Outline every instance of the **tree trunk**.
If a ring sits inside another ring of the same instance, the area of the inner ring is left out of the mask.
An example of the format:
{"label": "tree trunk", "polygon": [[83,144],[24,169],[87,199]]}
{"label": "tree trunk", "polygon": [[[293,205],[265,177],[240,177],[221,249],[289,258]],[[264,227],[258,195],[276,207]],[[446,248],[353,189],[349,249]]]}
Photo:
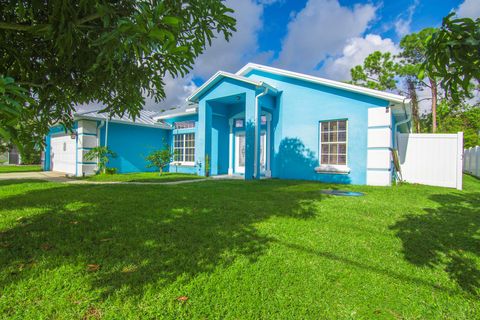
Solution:
{"label": "tree trunk", "polygon": [[435,133],[437,130],[437,83],[435,79],[431,78],[429,78],[430,83],[431,87],[432,105],[432,133]]}
{"label": "tree trunk", "polygon": [[159,175],[162,175],[163,173],[163,168],[161,167],[159,167]]}
{"label": "tree trunk", "polygon": [[412,106],[413,123],[417,133],[421,133],[421,127],[419,115],[418,100],[416,91],[415,84],[412,79],[407,79],[407,81],[408,93],[411,100]]}

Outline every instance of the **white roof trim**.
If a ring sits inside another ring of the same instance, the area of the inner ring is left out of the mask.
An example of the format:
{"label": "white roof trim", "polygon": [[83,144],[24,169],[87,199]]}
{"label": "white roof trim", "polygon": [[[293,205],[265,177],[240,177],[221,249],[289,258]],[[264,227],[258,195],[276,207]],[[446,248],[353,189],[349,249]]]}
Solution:
{"label": "white roof trim", "polygon": [[155,116],[153,119],[158,120],[171,118],[175,117],[184,116],[192,114],[197,114],[197,110],[198,111],[196,107],[192,107],[180,112],[164,115]]}
{"label": "white roof trim", "polygon": [[301,80],[315,83],[327,86],[344,90],[363,94],[397,103],[403,103],[408,104],[411,100],[396,94],[381,91],[362,87],[337,81],[327,79],[309,75],[286,70],[271,67],[252,63],[248,63],[235,74],[239,76],[243,76],[254,69],[274,74],[293,78]]}
{"label": "white roof trim", "polygon": [[[108,122],[113,123],[117,123],[131,125],[147,127],[161,129],[171,130],[173,128],[172,127],[166,124],[160,123],[156,124],[152,124],[140,123],[131,121],[115,119],[108,119]],[[82,115],[75,115],[73,120],[95,120],[106,121],[108,117],[98,117]]]}
{"label": "white roof trim", "polygon": [[228,78],[232,79],[253,85],[257,87],[267,87],[274,93],[278,92],[275,88],[267,84],[262,81],[255,81],[251,79],[235,74],[223,71],[218,71],[207,81],[190,95],[187,99],[187,101],[192,102],[198,102],[198,98],[203,91],[207,90],[211,87],[217,83],[219,78]]}

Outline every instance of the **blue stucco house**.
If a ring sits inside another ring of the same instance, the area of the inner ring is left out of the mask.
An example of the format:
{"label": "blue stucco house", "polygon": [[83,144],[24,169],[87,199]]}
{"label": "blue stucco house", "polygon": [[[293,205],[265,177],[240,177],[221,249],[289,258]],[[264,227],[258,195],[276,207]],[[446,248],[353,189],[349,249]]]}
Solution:
{"label": "blue stucco house", "polygon": [[84,154],[95,145],[106,145],[118,154],[117,158],[111,160],[110,165],[124,173],[150,170],[146,167],[145,156],[153,150],[165,147],[171,147],[177,155],[169,167],[170,172],[192,173],[202,175],[233,175],[249,179],[269,178],[300,179],[328,182],[376,185],[390,185],[393,179],[392,149],[395,145],[395,132],[410,132],[411,107],[409,99],[398,95],[262,65],[249,63],[235,74],[221,71],[215,74],[191,95],[184,106],[160,112],[143,111],[134,122],[127,117],[107,119],[105,115],[94,112],[82,113],[75,116],[74,132],[66,134],[63,128],[54,126],[46,139],[44,169],[64,172],[74,175],[94,174],[96,163],[85,159]]}

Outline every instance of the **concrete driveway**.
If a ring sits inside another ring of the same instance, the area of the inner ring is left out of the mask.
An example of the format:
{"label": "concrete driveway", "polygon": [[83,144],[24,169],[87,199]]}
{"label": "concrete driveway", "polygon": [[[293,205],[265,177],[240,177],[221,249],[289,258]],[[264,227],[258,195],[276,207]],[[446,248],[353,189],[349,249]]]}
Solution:
{"label": "concrete driveway", "polygon": [[24,179],[33,179],[50,181],[59,182],[63,182],[72,181],[65,176],[65,173],[47,171],[44,172],[27,172],[5,173],[0,173],[0,180]]}

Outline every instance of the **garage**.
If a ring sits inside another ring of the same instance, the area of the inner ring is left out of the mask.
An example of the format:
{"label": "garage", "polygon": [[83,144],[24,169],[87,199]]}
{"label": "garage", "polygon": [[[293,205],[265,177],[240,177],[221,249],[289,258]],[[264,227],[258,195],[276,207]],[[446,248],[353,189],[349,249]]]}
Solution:
{"label": "garage", "polygon": [[51,140],[50,157],[50,170],[63,173],[75,175],[76,173],[76,139],[71,137],[70,135],[60,135],[58,136],[52,136]]}

